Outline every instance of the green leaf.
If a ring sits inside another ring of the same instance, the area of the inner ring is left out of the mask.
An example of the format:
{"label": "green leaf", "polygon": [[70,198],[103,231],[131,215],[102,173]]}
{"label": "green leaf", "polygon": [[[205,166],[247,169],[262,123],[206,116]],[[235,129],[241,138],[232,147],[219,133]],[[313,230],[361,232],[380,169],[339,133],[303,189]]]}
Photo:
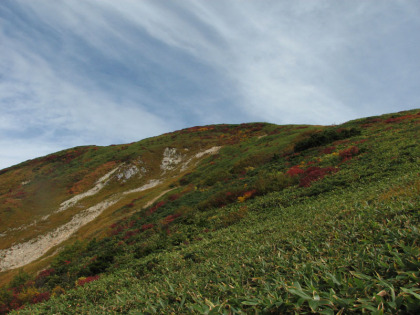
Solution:
{"label": "green leaf", "polygon": [[326,273],[333,282],[334,283],[338,285],[341,285],[341,282],[338,281],[336,277],[332,274],[330,273]]}
{"label": "green leaf", "polygon": [[308,303],[310,307],[313,311],[317,311],[317,310],[319,306],[319,301],[313,300],[309,300]]}
{"label": "green leaf", "polygon": [[351,274],[357,278],[365,280],[370,280],[373,278],[369,276],[364,274],[352,271],[350,271]]}
{"label": "green leaf", "polygon": [[420,299],[420,294],[416,293],[411,289],[409,289],[402,287],[401,290],[412,295],[418,299]]}
{"label": "green leaf", "polygon": [[295,295],[297,295],[306,300],[312,300],[312,297],[307,294],[304,292],[300,290],[294,289],[288,289],[289,292]]}
{"label": "green leaf", "polygon": [[245,301],[241,302],[241,304],[246,305],[252,306],[260,304],[259,303],[259,301],[255,301],[256,300],[252,301]]}

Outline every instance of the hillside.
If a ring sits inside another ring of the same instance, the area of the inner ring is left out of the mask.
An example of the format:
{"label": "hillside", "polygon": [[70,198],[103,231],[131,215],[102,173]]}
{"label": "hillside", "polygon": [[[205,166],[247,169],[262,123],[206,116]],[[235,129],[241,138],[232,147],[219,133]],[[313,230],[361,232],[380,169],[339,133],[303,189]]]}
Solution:
{"label": "hillside", "polygon": [[0,172],[0,314],[20,307],[19,314],[144,312],[155,313],[312,313],[420,313],[419,269],[420,265],[419,235],[420,157],[420,109],[404,112],[360,119],[337,126],[275,125],[263,123],[194,127],[129,144],[104,147],[91,146],[74,148],[23,163]]}

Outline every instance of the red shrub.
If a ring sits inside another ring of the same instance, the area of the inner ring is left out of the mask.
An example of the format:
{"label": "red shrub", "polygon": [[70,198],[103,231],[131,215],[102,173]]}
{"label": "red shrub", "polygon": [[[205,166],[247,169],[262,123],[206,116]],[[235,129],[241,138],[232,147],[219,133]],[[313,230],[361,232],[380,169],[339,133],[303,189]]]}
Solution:
{"label": "red shrub", "polygon": [[46,291],[48,292],[39,293],[35,296],[33,298],[31,302],[33,304],[40,303],[46,301],[48,301],[50,298],[50,292]]}
{"label": "red shrub", "polygon": [[360,144],[368,141],[368,139],[361,139],[363,140],[356,141],[355,144]]}
{"label": "red shrub", "polygon": [[143,224],[141,228],[143,232],[144,231],[150,229],[154,227],[154,224],[150,223],[152,224]]}
{"label": "red shrub", "polygon": [[303,169],[302,169],[297,165],[292,167],[285,173],[292,177],[295,176],[299,175],[305,172],[304,171]]}
{"label": "red shrub", "polygon": [[137,235],[139,232],[139,230],[137,229],[135,230],[129,231],[124,235],[124,239],[126,240],[132,237],[133,236]]}
{"label": "red shrub", "polygon": [[178,194],[174,194],[170,196],[169,199],[170,201],[174,201],[180,198],[180,195]]}
{"label": "red shrub", "polygon": [[51,268],[50,269],[46,269],[42,271],[38,274],[37,279],[42,278],[44,278],[50,276],[50,275],[55,273],[55,269]]}
{"label": "red shrub", "polygon": [[177,218],[181,216],[181,214],[173,214],[168,216],[164,219],[165,223],[169,223],[173,221]]}
{"label": "red shrub", "polygon": [[317,181],[323,178],[328,174],[334,173],[338,171],[338,169],[331,167],[319,168],[321,167],[308,167],[304,172],[300,180],[299,185],[301,187],[308,187],[310,186],[312,182]]}
{"label": "red shrub", "polygon": [[327,147],[322,150],[322,153],[325,154],[330,154],[337,148],[333,146],[331,147]]}
{"label": "red shrub", "polygon": [[12,310],[5,304],[0,304],[0,314],[6,314],[10,312]]}
{"label": "red shrub", "polygon": [[22,190],[20,190],[16,192],[15,193],[13,196],[14,198],[18,198],[21,199],[25,197],[26,195],[26,193]]}
{"label": "red shrub", "polygon": [[96,276],[92,276],[80,279],[77,282],[77,286],[83,286],[87,283],[98,280],[99,279],[99,275],[94,275]]}
{"label": "red shrub", "polygon": [[121,233],[125,228],[123,226],[117,225],[116,228],[113,229],[110,233],[110,235],[117,235]]}
{"label": "red shrub", "polygon": [[359,153],[359,148],[355,146],[349,148],[339,152],[339,154],[340,158],[344,161],[351,159],[351,158]]}
{"label": "red shrub", "polygon": [[149,212],[150,214],[154,213],[157,209],[165,205],[166,203],[165,201],[161,201],[159,202],[152,207],[150,208]]}

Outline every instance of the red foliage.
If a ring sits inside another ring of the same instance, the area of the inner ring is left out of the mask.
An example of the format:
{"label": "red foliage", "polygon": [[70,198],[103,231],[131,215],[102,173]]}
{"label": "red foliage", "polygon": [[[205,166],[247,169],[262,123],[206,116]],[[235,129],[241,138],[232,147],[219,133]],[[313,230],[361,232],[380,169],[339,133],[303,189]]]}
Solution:
{"label": "red foliage", "polygon": [[174,194],[170,196],[169,199],[170,201],[174,201],[180,198],[180,195],[178,194]]}
{"label": "red foliage", "polygon": [[355,146],[354,146],[347,149],[343,150],[339,152],[339,155],[343,162],[350,159],[359,153],[359,148]]}
{"label": "red foliage", "polygon": [[282,131],[283,127],[279,127],[273,130],[274,131],[269,132],[269,135],[272,135],[280,133]]}
{"label": "red foliage", "polygon": [[154,227],[154,224],[150,223],[151,224],[143,224],[141,228],[143,232],[144,231],[150,229]]}
{"label": "red foliage", "polygon": [[392,123],[401,121],[401,117],[397,117],[399,118],[390,118],[386,120],[385,119],[385,123]]}
{"label": "red foliage", "polygon": [[304,173],[304,170],[302,169],[297,165],[292,167],[285,173],[292,177],[299,175]]}
{"label": "red foliage", "polygon": [[5,304],[0,304],[0,314],[6,314],[10,312],[11,311],[9,307]]}
{"label": "red foliage", "polygon": [[49,300],[51,295],[50,296],[50,292],[46,291],[47,292],[39,293],[35,296],[33,298],[31,302],[33,304],[44,302]]}
{"label": "red foliage", "polygon": [[[125,224],[119,223],[121,224],[115,223],[111,225],[109,227],[113,229],[109,232],[109,235],[113,236],[117,235],[126,230],[133,227],[136,221],[134,220],[128,221],[130,222],[125,221]],[[127,218],[124,218],[124,220],[127,220]]]}
{"label": "red foliage", "polygon": [[363,140],[356,141],[355,144],[360,144],[368,141],[368,139],[361,139]]}
{"label": "red foliage", "polygon": [[378,118],[374,118],[367,120],[366,123],[361,125],[361,127],[366,128],[368,128],[372,126],[376,123],[382,122],[382,119]]}
{"label": "red foliage", "polygon": [[246,191],[243,195],[243,197],[247,198],[247,199],[253,196],[257,191],[258,190],[254,189],[252,190]]}
{"label": "red foliage", "polygon": [[166,203],[165,201],[161,201],[159,202],[152,207],[150,208],[149,212],[150,214],[154,213],[157,209],[165,205]]}
{"label": "red foliage", "polygon": [[393,123],[400,122],[407,119],[412,119],[417,118],[418,114],[416,115],[412,115],[408,114],[410,115],[406,115],[398,117],[392,118],[387,118],[389,119],[385,120],[385,123]]}
{"label": "red foliage", "polygon": [[116,229],[115,227],[110,233],[110,235],[117,235],[121,233],[125,228],[125,227],[120,225],[116,225]]}
{"label": "red foliage", "polygon": [[21,199],[25,197],[26,195],[25,191],[21,190],[20,190],[16,192],[15,192],[13,196],[14,198],[18,198]]}
{"label": "red foliage", "polygon": [[42,278],[48,277],[49,276],[55,273],[55,269],[51,268],[50,269],[46,269],[42,271],[38,274],[37,279]]}
{"label": "red foliage", "polygon": [[330,154],[337,148],[333,146],[331,147],[327,147],[322,150],[322,153],[325,154]]}
{"label": "red foliage", "polygon": [[299,185],[301,187],[308,187],[310,186],[312,182],[317,181],[323,178],[328,174],[334,173],[338,171],[338,169],[331,167],[319,168],[321,167],[308,167],[304,172],[300,180]]}
{"label": "red foliage", "polygon": [[181,214],[173,214],[168,216],[164,219],[165,224],[166,223],[169,223],[173,221],[177,218],[181,216]]}
{"label": "red foliage", "polygon": [[124,235],[124,239],[126,240],[132,237],[133,236],[137,235],[139,233],[139,229],[134,229],[136,230],[129,231]]}
{"label": "red foliage", "polygon": [[95,275],[95,276],[86,277],[85,279],[80,279],[77,281],[77,285],[79,286],[83,286],[87,283],[98,280],[99,279],[99,275]]}

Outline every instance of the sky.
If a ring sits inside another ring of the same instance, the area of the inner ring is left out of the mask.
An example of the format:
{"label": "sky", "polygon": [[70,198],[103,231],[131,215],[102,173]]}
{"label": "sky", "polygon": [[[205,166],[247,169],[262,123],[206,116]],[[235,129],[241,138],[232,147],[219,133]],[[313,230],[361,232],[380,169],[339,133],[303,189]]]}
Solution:
{"label": "sky", "polygon": [[0,169],[37,157],[71,147],[83,145],[107,145],[131,142],[192,126],[224,123],[267,122],[279,124],[337,124],[353,119],[416,108],[420,108],[420,1],[317,0],[259,0],[141,0],[0,0]]}

